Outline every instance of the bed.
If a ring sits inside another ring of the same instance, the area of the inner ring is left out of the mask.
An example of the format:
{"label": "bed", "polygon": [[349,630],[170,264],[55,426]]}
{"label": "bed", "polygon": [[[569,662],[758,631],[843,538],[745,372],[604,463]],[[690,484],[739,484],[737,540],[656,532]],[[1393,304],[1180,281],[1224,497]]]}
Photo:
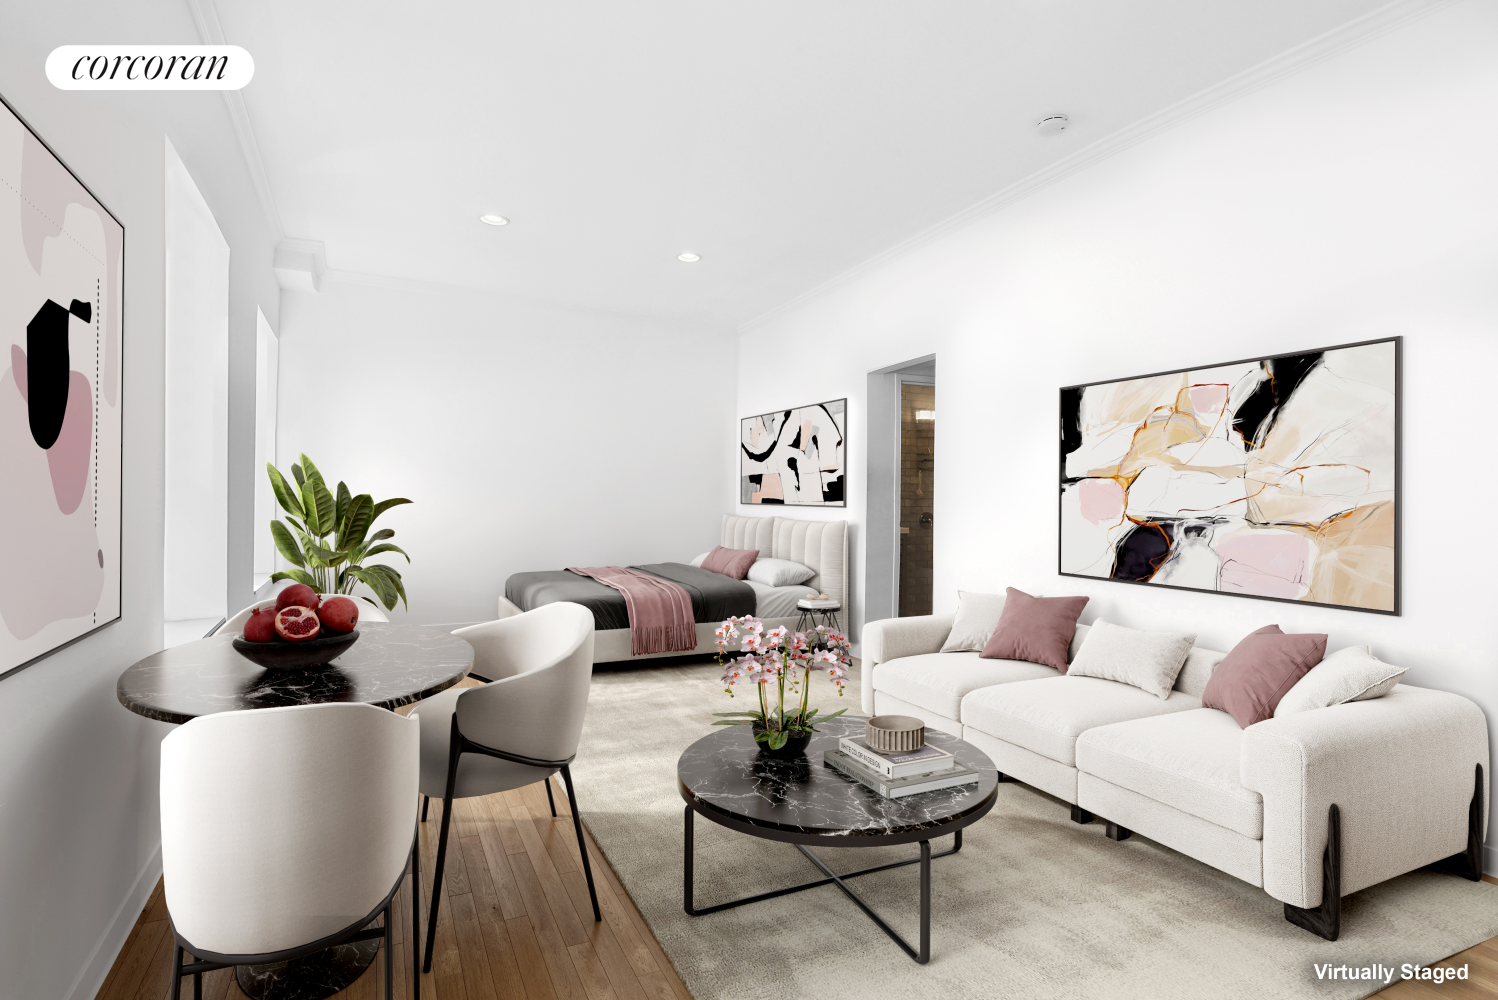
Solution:
{"label": "bed", "polygon": [[679,583],[691,595],[698,642],[694,650],[631,655],[631,638],[624,597],[617,590],[564,570],[512,574],[497,605],[500,619],[558,601],[571,601],[589,608],[595,616],[594,663],[714,653],[714,631],[725,617],[751,615],[762,619],[768,628],[779,626],[794,627],[799,617],[796,602],[807,595],[825,592],[846,611],[848,575],[847,521],[801,521],[777,516],[756,517],[725,514],[718,543],[726,548],[759,550],[762,558],[785,559],[804,564],[817,574],[800,586],[774,587],[748,580],[739,581],[683,563],[640,564],[630,568]]}

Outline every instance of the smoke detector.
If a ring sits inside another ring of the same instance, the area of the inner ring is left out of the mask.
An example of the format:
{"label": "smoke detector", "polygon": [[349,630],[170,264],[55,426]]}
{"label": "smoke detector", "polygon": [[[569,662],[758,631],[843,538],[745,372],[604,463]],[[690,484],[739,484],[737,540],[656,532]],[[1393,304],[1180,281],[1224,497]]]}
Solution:
{"label": "smoke detector", "polygon": [[1069,124],[1067,116],[1063,115],[1050,115],[1037,122],[1035,127],[1038,134],[1044,136],[1055,135],[1065,131]]}

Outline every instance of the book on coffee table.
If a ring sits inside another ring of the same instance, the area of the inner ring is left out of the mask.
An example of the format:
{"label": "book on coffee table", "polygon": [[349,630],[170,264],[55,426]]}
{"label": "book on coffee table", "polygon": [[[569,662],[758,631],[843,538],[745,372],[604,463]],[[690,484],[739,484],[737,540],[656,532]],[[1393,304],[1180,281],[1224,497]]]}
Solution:
{"label": "book on coffee table", "polygon": [[880,751],[872,748],[863,736],[850,736],[839,739],[839,750],[887,778],[898,778],[948,769],[954,766],[956,760],[948,753],[930,744],[911,751]]}
{"label": "book on coffee table", "polygon": [[925,792],[977,783],[980,776],[977,771],[957,763],[942,771],[899,778],[888,778],[866,767],[840,750],[824,751],[824,764],[857,781],[886,798],[900,798]]}

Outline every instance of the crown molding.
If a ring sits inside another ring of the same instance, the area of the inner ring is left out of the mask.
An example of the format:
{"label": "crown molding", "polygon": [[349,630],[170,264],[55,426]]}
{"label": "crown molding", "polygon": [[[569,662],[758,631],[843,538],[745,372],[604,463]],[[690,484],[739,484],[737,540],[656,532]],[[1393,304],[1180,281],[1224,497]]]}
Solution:
{"label": "crown molding", "polygon": [[288,290],[317,292],[321,290],[327,270],[324,243],[316,240],[287,237],[278,244],[273,255],[273,269],[280,287]]}
{"label": "crown molding", "polygon": [[[286,239],[285,232],[243,96],[239,90],[226,90],[221,92],[229,118],[274,244],[279,245]],[[227,43],[213,0],[186,0],[203,44],[222,45]]]}
{"label": "crown molding", "polygon": [[1036,191],[1200,115],[1417,20],[1459,0],[1397,0],[1290,49],[1096,141],[810,289],[737,326],[741,334],[773,322],[896,259],[993,214]]}

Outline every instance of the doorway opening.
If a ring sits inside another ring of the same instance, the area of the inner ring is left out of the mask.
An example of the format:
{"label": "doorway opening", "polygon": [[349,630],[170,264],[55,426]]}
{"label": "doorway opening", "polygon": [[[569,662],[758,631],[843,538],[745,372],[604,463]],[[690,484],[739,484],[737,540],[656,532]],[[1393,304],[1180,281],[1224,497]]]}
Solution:
{"label": "doorway opening", "polygon": [[867,373],[867,521],[865,547],[865,621],[931,613],[934,540],[936,355],[932,354]]}
{"label": "doorway opening", "polygon": [[900,617],[932,614],[936,400],[934,373],[930,377],[907,375],[901,377],[900,492],[898,611]]}

